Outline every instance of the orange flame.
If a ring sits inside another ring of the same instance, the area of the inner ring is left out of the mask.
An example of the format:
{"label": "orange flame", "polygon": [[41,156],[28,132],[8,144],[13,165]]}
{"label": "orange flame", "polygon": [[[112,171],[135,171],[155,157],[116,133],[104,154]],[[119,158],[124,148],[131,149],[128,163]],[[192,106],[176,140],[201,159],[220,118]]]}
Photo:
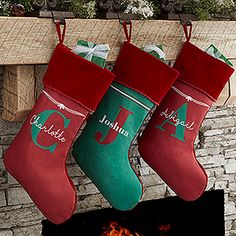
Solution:
{"label": "orange flame", "polygon": [[119,225],[117,222],[113,221],[114,222],[111,222],[109,226],[104,228],[104,230],[100,236],[140,236],[139,234],[135,232],[135,234],[129,233],[131,232],[127,229]]}

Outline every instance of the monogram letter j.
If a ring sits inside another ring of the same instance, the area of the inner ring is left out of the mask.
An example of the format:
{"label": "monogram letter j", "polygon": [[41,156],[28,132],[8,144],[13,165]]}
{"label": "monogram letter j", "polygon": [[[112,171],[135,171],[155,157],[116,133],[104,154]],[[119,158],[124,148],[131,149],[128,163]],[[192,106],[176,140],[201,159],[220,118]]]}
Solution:
{"label": "monogram letter j", "polygon": [[[101,144],[109,144],[113,142],[116,138],[119,132],[116,129],[110,128],[107,134],[102,141],[102,137],[104,135],[100,132],[96,132],[95,137],[96,141]],[[129,115],[133,113],[131,112],[125,108],[119,105],[120,111],[117,116],[115,120],[114,121],[114,125],[117,121],[119,128],[122,128],[124,124],[128,118]]]}

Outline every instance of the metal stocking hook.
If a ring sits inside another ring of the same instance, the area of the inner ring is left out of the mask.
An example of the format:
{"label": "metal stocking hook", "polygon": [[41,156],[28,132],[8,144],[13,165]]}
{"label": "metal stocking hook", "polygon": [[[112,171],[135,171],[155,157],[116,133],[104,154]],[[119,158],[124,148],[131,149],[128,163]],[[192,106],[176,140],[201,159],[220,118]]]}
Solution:
{"label": "metal stocking hook", "polygon": [[192,26],[192,22],[191,19],[189,19],[185,21],[183,20],[180,14],[178,15],[179,19],[181,25]]}
{"label": "metal stocking hook", "polygon": [[124,21],[125,21],[127,25],[131,25],[132,24],[131,19],[130,17],[129,17],[125,19],[121,19],[120,14],[117,12],[116,11],[117,17],[118,19],[120,24],[123,25]]}
{"label": "metal stocking hook", "polygon": [[60,17],[56,15],[55,15],[53,11],[51,11],[52,18],[55,24],[56,24],[58,21],[60,25],[64,25],[65,27],[66,22],[64,17]]}

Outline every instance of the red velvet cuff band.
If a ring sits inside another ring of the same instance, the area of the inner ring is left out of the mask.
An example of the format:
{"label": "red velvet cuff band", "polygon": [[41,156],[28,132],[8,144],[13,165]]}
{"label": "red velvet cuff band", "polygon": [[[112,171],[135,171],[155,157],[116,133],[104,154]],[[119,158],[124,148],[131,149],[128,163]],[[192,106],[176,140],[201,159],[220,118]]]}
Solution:
{"label": "red velvet cuff band", "polygon": [[180,72],[179,79],[194,86],[198,88],[216,101],[229,78],[234,71],[234,69],[225,63],[209,55],[194,45],[187,41],[185,42],[177,59],[173,67]]}
{"label": "red velvet cuff band", "polygon": [[116,76],[115,80],[120,83],[144,95],[156,104],[159,104],[176,79],[179,73],[174,69],[170,67],[158,59],[147,53],[141,50],[135,46],[127,42],[125,42],[120,52],[114,67],[113,71]]}
{"label": "red velvet cuff band", "polygon": [[56,47],[54,52],[49,63],[48,68],[43,80],[44,85],[64,95],[77,102],[86,108],[91,111],[95,110],[98,104],[110,85],[114,78],[114,74],[105,69],[102,68],[97,65],[86,60],[70,51],[71,50],[64,45],[59,43]]}

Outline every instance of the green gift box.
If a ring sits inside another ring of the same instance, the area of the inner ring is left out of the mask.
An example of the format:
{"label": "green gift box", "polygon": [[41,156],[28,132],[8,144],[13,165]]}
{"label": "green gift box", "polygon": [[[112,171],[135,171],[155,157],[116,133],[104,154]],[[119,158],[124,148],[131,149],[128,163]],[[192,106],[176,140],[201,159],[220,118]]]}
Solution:
{"label": "green gift box", "polygon": [[165,53],[163,51],[162,45],[148,45],[144,47],[143,46],[142,50],[148,53],[164,62],[165,62]]}
{"label": "green gift box", "polygon": [[96,44],[82,40],[78,40],[76,48],[72,51],[76,54],[102,67],[103,69],[105,66],[106,60],[110,49],[108,44]]}
{"label": "green gift box", "polygon": [[207,53],[215,58],[220,60],[231,66],[233,66],[233,64],[220,52],[219,51],[212,43],[207,49],[206,51]]}

